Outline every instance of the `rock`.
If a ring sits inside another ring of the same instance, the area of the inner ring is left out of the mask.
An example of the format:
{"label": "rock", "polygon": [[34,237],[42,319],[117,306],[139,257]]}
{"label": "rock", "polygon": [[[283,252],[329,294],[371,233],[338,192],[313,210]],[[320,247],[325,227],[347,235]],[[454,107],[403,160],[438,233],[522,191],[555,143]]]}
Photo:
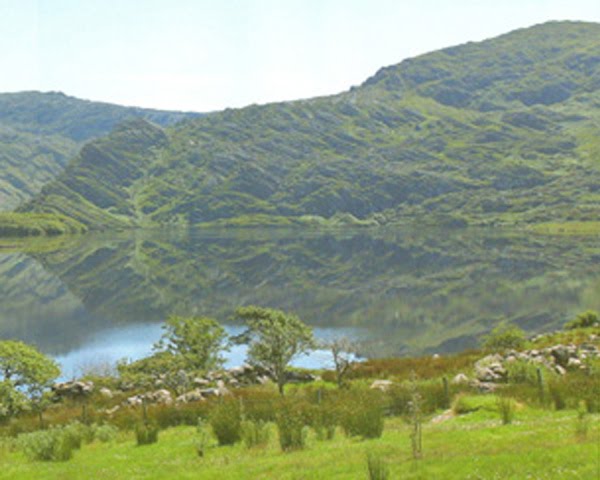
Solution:
{"label": "rock", "polygon": [[181,395],[176,398],[176,403],[184,403],[184,404],[202,401],[206,401],[202,394],[202,392],[198,389],[185,393]]}
{"label": "rock", "polygon": [[100,395],[104,398],[109,399],[113,398],[113,392],[109,389],[105,387],[101,387],[99,391]]}
{"label": "rock", "polygon": [[440,358],[440,355],[436,353],[437,354],[433,354],[432,359],[436,360]]}
{"label": "rock", "polygon": [[569,358],[567,365],[567,368],[578,368],[582,366],[582,364],[580,360],[576,358]]}
{"label": "rock", "polygon": [[217,381],[217,393],[219,396],[223,396],[230,395],[231,393],[226,387],[224,382],[222,380],[218,380],[220,381]]}
{"label": "rock", "polygon": [[129,397],[126,399],[124,403],[128,406],[132,406],[133,407],[142,405],[143,401],[143,400],[142,396],[138,395],[134,395],[136,396]]}
{"label": "rock", "polygon": [[210,383],[210,381],[204,378],[195,377],[192,382],[194,386],[199,387],[207,387]]}
{"label": "rock", "polygon": [[296,371],[286,371],[286,377],[289,383],[306,383],[315,381],[315,376],[311,374],[306,372]]}
{"label": "rock", "polygon": [[469,382],[469,378],[463,373],[459,373],[452,379],[451,383],[455,385],[459,385],[468,384]]}
{"label": "rock", "polygon": [[203,389],[199,390],[199,391],[203,397],[214,397],[219,396],[219,392],[218,389],[214,388],[205,388],[207,389]]}
{"label": "rock", "polygon": [[393,382],[389,380],[376,380],[371,384],[370,388],[373,389],[377,389],[383,392],[384,392],[388,391],[393,384]]}
{"label": "rock", "polygon": [[554,368],[557,374],[561,375],[565,375],[566,373],[566,372],[565,368],[559,365],[556,365]]}
{"label": "rock", "polygon": [[112,416],[115,413],[120,409],[120,405],[117,405],[113,407],[109,409],[108,409],[105,411],[108,416]]}
{"label": "rock", "polygon": [[56,395],[60,396],[71,397],[71,398],[88,396],[93,392],[94,388],[94,383],[90,381],[71,381],[67,382],[57,383],[52,386],[52,390]]}
{"label": "rock", "polygon": [[566,346],[562,345],[557,345],[552,347],[550,352],[553,357],[558,365],[562,366],[566,366],[571,355],[570,354],[569,350]]}

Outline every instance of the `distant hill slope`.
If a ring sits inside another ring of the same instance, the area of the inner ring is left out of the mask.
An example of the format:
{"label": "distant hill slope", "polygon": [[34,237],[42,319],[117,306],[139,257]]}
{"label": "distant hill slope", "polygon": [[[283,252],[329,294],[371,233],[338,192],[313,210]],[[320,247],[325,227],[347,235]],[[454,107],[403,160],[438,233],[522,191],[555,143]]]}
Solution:
{"label": "distant hill slope", "polygon": [[61,93],[23,92],[0,94],[0,211],[12,209],[39,191],[43,185],[54,179],[65,167],[69,159],[76,155],[81,145],[87,141],[107,134],[118,124],[131,117],[145,118],[159,125],[167,126],[197,114],[170,112],[113,105],[105,103],[82,100],[67,96]]}
{"label": "distant hill slope", "polygon": [[450,224],[507,224],[555,220],[598,220],[600,207],[600,23],[553,22],[513,32],[490,40],[448,48],[383,68],[362,85],[335,96],[230,110],[215,113],[164,129],[144,121],[129,122],[105,138],[88,144],[57,180],[47,186],[25,210],[65,213],[89,225],[141,225],[235,221],[242,224],[255,218],[328,217],[340,214],[381,223],[406,220]]}

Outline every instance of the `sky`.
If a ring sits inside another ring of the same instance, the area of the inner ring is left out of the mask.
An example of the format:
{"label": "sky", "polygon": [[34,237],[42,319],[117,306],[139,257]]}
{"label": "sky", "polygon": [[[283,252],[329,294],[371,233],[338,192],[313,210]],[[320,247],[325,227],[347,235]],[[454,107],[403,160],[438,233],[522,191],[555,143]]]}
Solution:
{"label": "sky", "polygon": [[516,29],[552,20],[580,20],[600,22],[600,0],[217,0],[0,0],[0,92],[31,90],[58,91],[81,98],[127,105],[203,112],[338,93],[361,83],[383,66],[399,63],[403,59],[448,46],[485,39]]}

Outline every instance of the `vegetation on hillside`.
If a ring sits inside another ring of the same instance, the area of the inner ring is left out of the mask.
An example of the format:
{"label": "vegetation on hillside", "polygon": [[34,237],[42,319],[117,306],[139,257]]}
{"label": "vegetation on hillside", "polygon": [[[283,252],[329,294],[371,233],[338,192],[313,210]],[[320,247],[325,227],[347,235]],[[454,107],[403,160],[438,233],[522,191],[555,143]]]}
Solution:
{"label": "vegetation on hillside", "polygon": [[77,221],[60,214],[19,213],[0,212],[0,237],[50,236],[62,234],[75,234],[87,232],[87,227]]}
{"label": "vegetation on hillside", "polygon": [[114,105],[77,99],[58,92],[22,92],[0,94],[0,212],[13,209],[39,192],[42,186],[57,177],[86,141],[108,134],[116,125],[130,118],[143,118],[162,126],[172,125],[186,118],[191,118],[199,114],[176,112],[171,112]]}
{"label": "vegetation on hillside", "polygon": [[[219,222],[251,223],[259,218],[313,218],[319,223],[340,213],[370,224],[410,221],[448,226],[493,225],[565,221],[598,221],[600,170],[598,161],[600,149],[594,130],[599,118],[600,86],[596,52],[600,46],[600,24],[574,22],[551,22],[482,42],[444,49],[385,68],[361,85],[336,96],[217,112],[163,130],[140,121],[84,148],[57,182],[49,184],[25,209],[65,213],[88,225],[144,225]],[[147,140],[134,155],[130,146],[139,141],[141,132]],[[98,160],[109,161],[111,168],[102,170]]]}

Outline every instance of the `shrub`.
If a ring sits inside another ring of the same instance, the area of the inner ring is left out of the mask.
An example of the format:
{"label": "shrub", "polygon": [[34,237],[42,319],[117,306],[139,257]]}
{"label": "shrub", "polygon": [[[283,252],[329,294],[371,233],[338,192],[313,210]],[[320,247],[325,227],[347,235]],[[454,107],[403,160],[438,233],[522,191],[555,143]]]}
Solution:
{"label": "shrub", "polygon": [[348,402],[342,407],[340,421],[341,425],[348,436],[360,436],[364,438],[379,438],[382,434],[384,426],[383,406],[380,392],[365,390],[361,391],[355,390],[351,392],[352,401]]}
{"label": "shrub", "polygon": [[159,429],[156,424],[148,423],[139,423],[135,429],[137,445],[139,446],[151,444],[158,442],[158,435]]}
{"label": "shrub", "polygon": [[208,431],[207,431],[205,422],[201,419],[198,420],[197,429],[198,436],[195,443],[196,451],[199,457],[204,457],[206,450],[211,442],[211,437]]}
{"label": "shrub", "polygon": [[103,443],[107,443],[113,441],[117,437],[118,430],[115,426],[107,424],[104,425],[94,426],[94,439],[99,441]]}
{"label": "shrub", "polygon": [[239,400],[232,398],[224,398],[221,402],[214,405],[209,415],[209,422],[218,441],[219,445],[230,445],[239,441],[241,437],[241,410]]}
{"label": "shrub", "polygon": [[571,330],[579,328],[585,328],[600,325],[600,319],[598,313],[590,310],[579,314],[572,320],[566,323],[564,327],[567,330]]}
{"label": "shrub", "polygon": [[283,451],[289,451],[303,449],[305,445],[307,433],[305,426],[305,417],[301,408],[299,408],[298,401],[286,400],[281,402],[278,408],[276,416],[276,424],[278,429],[280,446]]}
{"label": "shrub", "polygon": [[247,448],[263,447],[268,444],[270,436],[269,424],[261,420],[254,421],[246,420],[241,423],[241,437],[244,444]]}
{"label": "shrub", "polygon": [[589,427],[589,418],[586,406],[582,401],[577,411],[576,427],[575,430],[576,438],[581,441],[585,440],[587,438]]}
{"label": "shrub", "polygon": [[369,480],[387,480],[389,477],[389,469],[387,465],[383,460],[381,456],[370,451],[367,455],[367,466],[368,476]]}
{"label": "shrub", "polygon": [[514,418],[515,410],[515,402],[512,398],[502,397],[497,397],[497,406],[503,425],[511,424]]}
{"label": "shrub", "polygon": [[485,337],[482,345],[485,349],[493,351],[501,351],[513,349],[518,350],[523,349],[526,343],[525,332],[517,326],[505,324],[500,324]]}
{"label": "shrub", "polygon": [[65,433],[63,429],[59,428],[50,428],[52,429],[38,431],[19,435],[17,442],[18,446],[30,460],[37,461],[65,461],[72,458],[72,453],[75,448],[73,441],[73,437]]}
{"label": "shrub", "polygon": [[497,397],[494,395],[474,395],[460,394],[455,399],[452,406],[452,410],[458,415],[465,414],[481,410],[495,412],[498,410]]}

